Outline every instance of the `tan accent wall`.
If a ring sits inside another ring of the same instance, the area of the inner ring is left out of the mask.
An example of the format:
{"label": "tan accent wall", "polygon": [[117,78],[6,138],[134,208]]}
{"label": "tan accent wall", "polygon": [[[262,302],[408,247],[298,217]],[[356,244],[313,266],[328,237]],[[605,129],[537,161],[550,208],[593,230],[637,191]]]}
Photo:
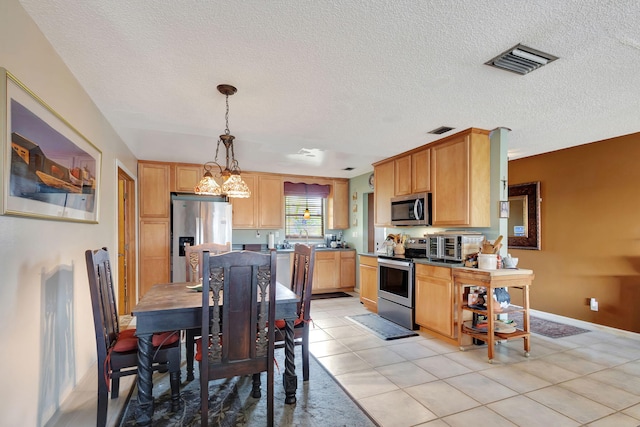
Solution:
{"label": "tan accent wall", "polygon": [[[531,269],[535,271],[535,279],[531,288],[531,308],[598,324],[640,333],[640,132],[629,135],[517,160],[509,161],[509,185],[541,181],[541,251],[509,249],[512,256],[520,258],[519,267]],[[598,298],[599,311],[591,311],[587,301],[592,297]]]}

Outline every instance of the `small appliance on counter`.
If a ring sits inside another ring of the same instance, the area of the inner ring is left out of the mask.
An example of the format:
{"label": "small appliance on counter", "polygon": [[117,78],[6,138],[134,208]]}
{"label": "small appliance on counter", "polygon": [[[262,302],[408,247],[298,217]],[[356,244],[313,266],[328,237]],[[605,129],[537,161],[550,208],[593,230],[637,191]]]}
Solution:
{"label": "small appliance on counter", "polygon": [[485,238],[481,233],[467,232],[457,233],[447,232],[428,234],[428,255],[429,259],[434,261],[455,262],[463,262],[468,255],[479,252]]}

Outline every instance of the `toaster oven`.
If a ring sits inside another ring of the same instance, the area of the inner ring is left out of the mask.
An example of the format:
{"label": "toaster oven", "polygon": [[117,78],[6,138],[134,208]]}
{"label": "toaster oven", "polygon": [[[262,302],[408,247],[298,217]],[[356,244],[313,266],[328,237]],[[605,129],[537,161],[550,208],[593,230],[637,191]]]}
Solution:
{"label": "toaster oven", "polygon": [[428,256],[430,260],[450,262],[461,262],[465,260],[468,255],[479,252],[484,240],[484,235],[475,233],[471,234],[465,233],[442,233],[440,234],[433,234],[428,236]]}

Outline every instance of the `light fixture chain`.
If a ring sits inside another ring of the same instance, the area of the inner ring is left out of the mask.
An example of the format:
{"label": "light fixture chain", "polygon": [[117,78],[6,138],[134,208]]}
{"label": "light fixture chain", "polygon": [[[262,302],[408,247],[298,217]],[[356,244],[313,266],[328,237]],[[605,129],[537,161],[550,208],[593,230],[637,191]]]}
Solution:
{"label": "light fixture chain", "polygon": [[226,122],[225,134],[228,135],[230,134],[229,125],[229,105],[228,98],[229,100],[229,96],[227,93],[226,98],[226,105],[225,124]]}

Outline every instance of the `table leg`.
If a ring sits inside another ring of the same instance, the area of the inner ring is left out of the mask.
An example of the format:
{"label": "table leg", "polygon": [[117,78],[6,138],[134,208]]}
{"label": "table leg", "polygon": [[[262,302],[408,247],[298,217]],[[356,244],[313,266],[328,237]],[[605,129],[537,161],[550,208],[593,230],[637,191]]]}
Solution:
{"label": "table leg", "polygon": [[486,299],[487,321],[487,335],[488,359],[489,363],[492,363],[494,356],[494,348],[495,342],[494,329],[494,325],[495,313],[493,309],[494,300],[493,297],[493,288],[486,286]]}
{"label": "table leg", "polygon": [[139,407],[136,416],[136,421],[137,425],[151,425],[153,413],[152,378],[152,361],[153,357],[152,334],[141,334],[137,336],[138,340],[138,373],[137,377],[138,397],[138,401]]}
{"label": "table leg", "polygon": [[296,403],[297,376],[295,372],[295,353],[294,330],[294,320],[286,320],[285,325],[285,371],[283,375],[283,382],[286,396],[285,401],[286,404],[292,404]]}

